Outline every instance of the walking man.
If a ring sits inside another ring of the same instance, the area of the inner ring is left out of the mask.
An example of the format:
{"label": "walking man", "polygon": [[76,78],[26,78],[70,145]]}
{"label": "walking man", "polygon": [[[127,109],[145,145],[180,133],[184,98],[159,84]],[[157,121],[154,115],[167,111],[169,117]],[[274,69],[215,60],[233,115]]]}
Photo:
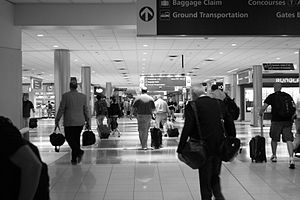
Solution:
{"label": "walking man", "polygon": [[137,118],[139,135],[140,142],[143,150],[147,150],[147,145],[148,133],[152,116],[152,112],[155,110],[155,106],[153,98],[147,94],[147,88],[143,87],[141,91],[141,95],[136,98],[133,104],[133,108],[135,111],[131,113],[135,113],[137,114]]}
{"label": "walking man", "polygon": [[272,153],[271,160],[273,162],[277,162],[277,158],[276,154],[277,148],[277,143],[280,142],[280,137],[282,134],[282,141],[287,143],[287,147],[289,155],[289,168],[294,170],[295,166],[293,152],[294,149],[293,144],[294,139],[292,131],[293,120],[292,118],[295,113],[295,104],[291,96],[285,92],[281,92],[282,87],[281,83],[274,83],[274,93],[271,94],[265,99],[264,104],[261,109],[259,113],[262,117],[264,112],[269,105],[272,107],[271,112],[272,117],[271,118],[271,123],[270,132]]}
{"label": "walking man", "polygon": [[158,95],[157,100],[155,102],[154,101],[156,110],[155,109],[156,114],[156,118],[155,119],[156,123],[156,127],[159,128],[160,128],[160,123],[163,127],[164,134],[168,133],[167,132],[167,125],[166,125],[168,114],[170,113],[167,102],[163,100],[161,95]]}
{"label": "walking man", "polygon": [[71,162],[74,165],[81,162],[82,157],[84,152],[80,147],[80,135],[85,123],[87,129],[89,126],[89,114],[86,95],[82,94],[77,91],[77,82],[76,78],[71,78],[70,87],[70,91],[63,94],[57,114],[55,120],[55,126],[58,127],[60,119],[63,114],[64,123],[63,121],[64,126],[65,136],[68,143],[72,151],[72,155]]}

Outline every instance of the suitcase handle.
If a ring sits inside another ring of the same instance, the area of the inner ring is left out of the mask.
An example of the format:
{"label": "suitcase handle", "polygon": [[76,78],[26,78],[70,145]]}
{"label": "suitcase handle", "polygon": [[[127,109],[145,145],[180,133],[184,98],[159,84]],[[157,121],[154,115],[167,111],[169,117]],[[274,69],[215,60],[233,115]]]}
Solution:
{"label": "suitcase handle", "polygon": [[263,125],[264,113],[261,117],[260,115],[260,131],[262,137],[264,135],[263,130]]}

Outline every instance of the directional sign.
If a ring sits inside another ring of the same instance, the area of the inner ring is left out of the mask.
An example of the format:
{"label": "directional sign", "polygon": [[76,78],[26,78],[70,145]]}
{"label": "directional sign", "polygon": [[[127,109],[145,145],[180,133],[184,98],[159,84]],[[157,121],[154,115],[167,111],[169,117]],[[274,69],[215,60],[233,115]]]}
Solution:
{"label": "directional sign", "polygon": [[156,11],[157,9],[156,4],[156,0],[138,0],[137,3],[137,34],[138,36],[143,35],[143,36],[148,35],[150,36],[157,35],[157,16]]}
{"label": "directional sign", "polygon": [[146,22],[150,21],[152,20],[154,16],[154,12],[152,8],[147,6],[145,7],[144,7],[140,10],[139,15],[142,20]]}

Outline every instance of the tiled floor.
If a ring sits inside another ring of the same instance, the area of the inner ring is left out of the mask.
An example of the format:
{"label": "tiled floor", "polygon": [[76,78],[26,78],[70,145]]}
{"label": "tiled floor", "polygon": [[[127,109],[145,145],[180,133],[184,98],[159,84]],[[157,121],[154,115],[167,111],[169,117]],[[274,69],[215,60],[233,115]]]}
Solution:
{"label": "tiled floor", "polygon": [[[45,119],[39,120],[37,130],[31,130],[31,140],[39,147],[43,159],[49,166],[49,172],[51,180],[51,200],[200,200],[198,175],[197,171],[192,170],[177,160],[176,153],[178,138],[163,138],[163,148],[159,150],[136,150],[140,147],[138,137],[136,121],[124,118],[119,120],[119,127],[121,131],[121,137],[111,137],[107,140],[98,140],[96,145],[83,148],[85,152],[82,163],[76,166],[70,165],[70,154],[67,144],[61,147],[61,151],[57,154],[49,142],[49,134],[53,131],[54,125],[53,119]],[[278,163],[251,163],[248,152],[248,145],[250,138],[259,133],[260,129],[252,127],[246,122],[236,122],[238,136],[242,141],[243,151],[232,163],[223,163],[221,176],[222,190],[227,200],[300,200],[300,162],[296,157],[296,169],[292,170],[288,168],[288,159],[286,145],[281,143],[278,147]],[[265,126],[264,133],[267,143],[267,156],[270,157],[270,140],[268,136],[269,126]],[[183,123],[181,117],[177,117],[176,127],[182,129]],[[92,128],[96,134],[95,120],[93,119]]]}

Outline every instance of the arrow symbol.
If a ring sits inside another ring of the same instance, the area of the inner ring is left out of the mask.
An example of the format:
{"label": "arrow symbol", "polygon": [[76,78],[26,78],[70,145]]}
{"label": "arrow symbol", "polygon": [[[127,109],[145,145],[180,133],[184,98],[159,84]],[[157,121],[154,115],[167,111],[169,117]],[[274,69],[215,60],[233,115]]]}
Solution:
{"label": "arrow symbol", "polygon": [[143,7],[140,12],[140,15],[141,19],[147,22],[151,20],[152,20],[152,19],[154,15],[154,14],[153,10],[149,7]]}
{"label": "arrow symbol", "polygon": [[144,16],[145,16],[145,21],[148,21],[149,17],[150,14],[151,18],[153,14],[152,13],[148,8],[146,8],[142,11],[141,15]]}

